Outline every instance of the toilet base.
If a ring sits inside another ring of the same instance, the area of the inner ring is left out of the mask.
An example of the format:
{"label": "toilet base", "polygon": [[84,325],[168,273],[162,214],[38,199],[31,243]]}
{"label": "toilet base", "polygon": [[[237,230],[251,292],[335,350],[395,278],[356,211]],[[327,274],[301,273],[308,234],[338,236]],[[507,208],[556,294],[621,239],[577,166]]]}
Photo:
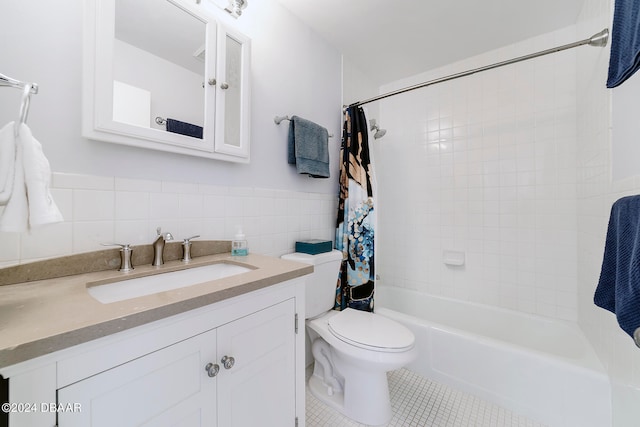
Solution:
{"label": "toilet base", "polygon": [[[313,396],[325,404],[351,419],[360,423],[373,426],[383,425],[389,422],[392,416],[386,372],[374,374],[368,371],[366,378],[360,378],[361,382],[354,377],[345,379],[344,390],[338,392],[324,382],[322,377],[314,374],[309,378],[308,387]],[[379,393],[370,393],[376,389]],[[345,398],[347,403],[345,406]]]}
{"label": "toilet base", "polygon": [[328,391],[328,386],[324,384],[321,378],[315,376],[311,376],[308,381],[308,387],[313,396],[328,406],[344,414],[344,394],[340,391],[336,391],[330,394]]}
{"label": "toilet base", "polygon": [[361,347],[337,338],[329,329],[329,320],[344,313],[331,310],[320,317],[307,320],[307,329],[312,346],[312,351],[314,358],[314,367],[313,374],[309,381],[309,389],[315,397],[347,417],[360,423],[373,426],[384,425],[391,420],[392,415],[387,376],[387,372],[406,366],[417,357],[417,349],[413,346],[396,351],[382,351],[378,348]]}

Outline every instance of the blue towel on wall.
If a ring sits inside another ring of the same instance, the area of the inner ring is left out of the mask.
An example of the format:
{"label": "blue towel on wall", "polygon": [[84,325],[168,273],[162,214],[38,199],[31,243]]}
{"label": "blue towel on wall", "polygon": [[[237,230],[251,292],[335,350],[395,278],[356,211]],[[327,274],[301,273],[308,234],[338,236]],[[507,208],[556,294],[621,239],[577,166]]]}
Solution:
{"label": "blue towel on wall", "polygon": [[640,3],[636,0],[616,0],[612,29],[611,48],[607,86],[609,88],[613,88],[621,84],[638,70],[640,66]]}
{"label": "blue towel on wall", "polygon": [[328,133],[327,129],[315,123],[297,116],[293,116],[290,120],[288,139],[288,164],[295,164],[299,174],[307,174],[316,178],[330,178],[329,163],[328,138]]}
{"label": "blue towel on wall", "polygon": [[619,199],[612,206],[606,239],[604,255],[600,278],[594,296],[594,303],[598,306],[615,313],[621,328],[632,337],[636,328],[640,327],[640,196],[632,196]]}
{"label": "blue towel on wall", "polygon": [[179,121],[174,119],[166,118],[166,130],[169,132],[176,133],[184,135],[202,139],[203,137],[203,127],[199,126],[190,123]]}

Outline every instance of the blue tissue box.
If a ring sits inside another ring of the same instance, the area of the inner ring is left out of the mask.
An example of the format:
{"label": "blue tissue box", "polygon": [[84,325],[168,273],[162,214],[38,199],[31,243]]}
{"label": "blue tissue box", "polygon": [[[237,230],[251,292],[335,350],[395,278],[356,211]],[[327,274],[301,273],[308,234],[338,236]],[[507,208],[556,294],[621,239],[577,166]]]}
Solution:
{"label": "blue tissue box", "polygon": [[295,251],[297,252],[309,254],[314,255],[322,253],[330,252],[332,249],[332,242],[323,240],[315,239],[303,241],[297,241],[295,244]]}

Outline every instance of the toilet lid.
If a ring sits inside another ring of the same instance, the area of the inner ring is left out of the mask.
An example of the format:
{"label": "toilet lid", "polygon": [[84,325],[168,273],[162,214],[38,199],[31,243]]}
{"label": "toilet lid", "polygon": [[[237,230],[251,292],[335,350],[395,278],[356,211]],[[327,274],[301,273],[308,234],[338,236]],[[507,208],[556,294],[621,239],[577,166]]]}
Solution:
{"label": "toilet lid", "polygon": [[392,320],[373,313],[347,308],[329,319],[328,326],[332,334],[341,340],[360,347],[369,348],[374,348],[380,351],[403,351],[411,348],[414,344],[415,338],[412,332],[404,326]]}

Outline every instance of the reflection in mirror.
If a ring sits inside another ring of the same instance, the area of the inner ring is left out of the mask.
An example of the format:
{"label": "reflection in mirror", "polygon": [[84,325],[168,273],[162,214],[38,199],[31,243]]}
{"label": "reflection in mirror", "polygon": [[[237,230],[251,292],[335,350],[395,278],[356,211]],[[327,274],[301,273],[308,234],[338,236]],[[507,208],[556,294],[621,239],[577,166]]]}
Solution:
{"label": "reflection in mirror", "polygon": [[205,107],[205,61],[206,23],[168,1],[148,0],[115,0],[115,36],[113,50],[113,120],[135,126],[165,130],[201,139]]}

